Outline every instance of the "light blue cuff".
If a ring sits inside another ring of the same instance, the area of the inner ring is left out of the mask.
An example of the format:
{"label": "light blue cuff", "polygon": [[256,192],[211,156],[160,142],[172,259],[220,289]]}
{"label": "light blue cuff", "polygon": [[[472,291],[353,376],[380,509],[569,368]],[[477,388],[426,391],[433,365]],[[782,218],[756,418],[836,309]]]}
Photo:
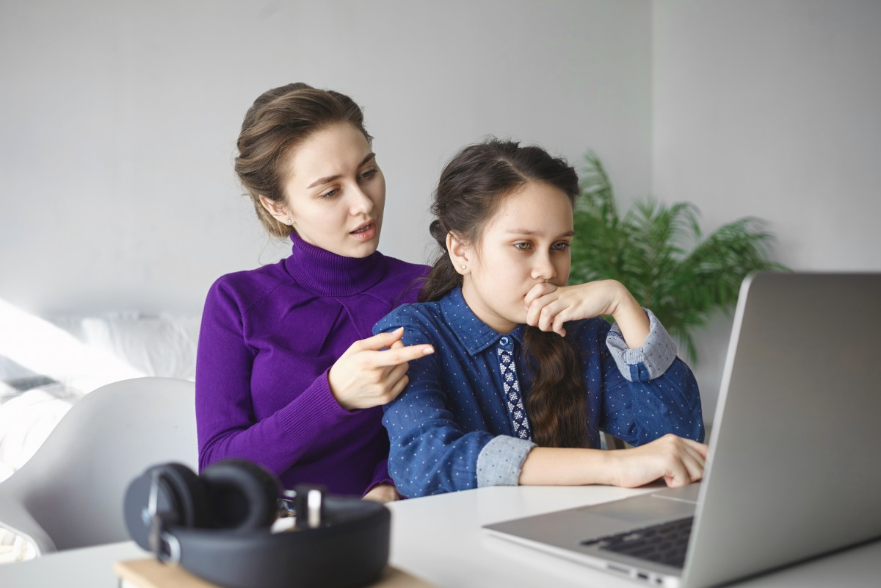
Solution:
{"label": "light blue cuff", "polygon": [[515,486],[519,484],[519,479],[523,464],[529,452],[537,445],[530,441],[502,435],[494,437],[479,453],[477,461],[477,487],[496,486]]}
{"label": "light blue cuff", "polygon": [[[639,381],[655,379],[665,373],[677,356],[677,346],[655,315],[648,308],[644,310],[650,321],[650,331],[642,347],[630,349],[625,341],[618,325],[613,325],[606,339],[606,343],[622,375],[629,381]],[[641,375],[647,371],[647,378]]]}

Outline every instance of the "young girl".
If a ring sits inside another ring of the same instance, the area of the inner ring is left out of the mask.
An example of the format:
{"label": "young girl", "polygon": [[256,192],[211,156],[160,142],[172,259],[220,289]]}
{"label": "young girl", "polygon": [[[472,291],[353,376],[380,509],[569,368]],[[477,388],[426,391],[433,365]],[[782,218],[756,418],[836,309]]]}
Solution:
{"label": "young girl", "polygon": [[[465,148],[446,165],[436,190],[431,233],[443,250],[420,293],[420,303],[399,307],[376,325],[374,333],[392,333],[403,326],[406,345],[431,344],[437,353],[411,362],[407,389],[386,407],[383,421],[391,440],[389,471],[401,493],[413,497],[494,485],[573,485],[597,483],[636,487],[662,477],[672,487],[701,479],[706,452],[700,400],[692,372],[676,355],[675,345],[650,310],[644,310],[622,284],[611,280],[568,286],[574,203],[578,190],[578,176],[570,166],[537,147],[520,147],[518,143],[493,140]],[[637,447],[621,451],[600,451],[602,430]],[[599,315],[612,315],[616,321],[612,327]]]}
{"label": "young girl", "polygon": [[292,255],[275,264],[221,276],[210,289],[205,303],[197,355],[196,408],[200,468],[229,457],[245,458],[268,467],[288,488],[299,483],[320,483],[336,494],[355,494],[384,502],[398,497],[387,470],[388,441],[379,407],[399,394],[407,382],[407,361],[431,351],[430,346],[403,347],[399,333],[370,336],[373,324],[400,303],[414,301],[418,282],[429,269],[384,256],[378,250],[385,200],[385,181],[363,123],[362,110],[346,95],[297,83],[269,90],[257,98],[245,117],[239,138],[235,169],[264,227],[271,235],[292,240]]}

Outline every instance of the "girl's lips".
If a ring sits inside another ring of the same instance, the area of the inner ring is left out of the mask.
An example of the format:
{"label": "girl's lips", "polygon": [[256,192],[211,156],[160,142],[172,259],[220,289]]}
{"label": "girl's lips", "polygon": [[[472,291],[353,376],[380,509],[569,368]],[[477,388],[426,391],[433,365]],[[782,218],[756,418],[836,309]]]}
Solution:
{"label": "girl's lips", "polygon": [[355,231],[349,232],[353,237],[361,241],[367,241],[371,239],[375,236],[376,232],[376,226],[374,222],[372,222],[361,227]]}

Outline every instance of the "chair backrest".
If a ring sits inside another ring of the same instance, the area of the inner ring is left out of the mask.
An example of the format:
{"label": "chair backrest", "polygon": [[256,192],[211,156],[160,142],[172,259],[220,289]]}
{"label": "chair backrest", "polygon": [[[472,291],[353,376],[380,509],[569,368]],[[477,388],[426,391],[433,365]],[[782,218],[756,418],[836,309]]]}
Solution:
{"label": "chair backrest", "polygon": [[30,460],[0,485],[0,524],[33,541],[38,554],[125,540],[129,538],[123,518],[123,498],[129,482],[153,464],[175,461],[197,469],[197,444],[195,418],[195,392],[193,382],[170,378],[147,377],[117,382],[102,387],[88,394],[73,406]]}

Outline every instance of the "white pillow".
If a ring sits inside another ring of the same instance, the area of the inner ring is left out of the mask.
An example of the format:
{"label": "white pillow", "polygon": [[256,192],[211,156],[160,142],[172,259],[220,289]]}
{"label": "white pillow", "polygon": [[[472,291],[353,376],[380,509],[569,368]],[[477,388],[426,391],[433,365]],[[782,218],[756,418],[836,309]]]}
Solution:
{"label": "white pillow", "polygon": [[90,345],[108,351],[145,375],[182,378],[193,380],[195,376],[195,363],[200,320],[200,315],[181,315],[163,314],[152,316],[129,313],[119,313],[84,318],[81,323],[84,342]]}

